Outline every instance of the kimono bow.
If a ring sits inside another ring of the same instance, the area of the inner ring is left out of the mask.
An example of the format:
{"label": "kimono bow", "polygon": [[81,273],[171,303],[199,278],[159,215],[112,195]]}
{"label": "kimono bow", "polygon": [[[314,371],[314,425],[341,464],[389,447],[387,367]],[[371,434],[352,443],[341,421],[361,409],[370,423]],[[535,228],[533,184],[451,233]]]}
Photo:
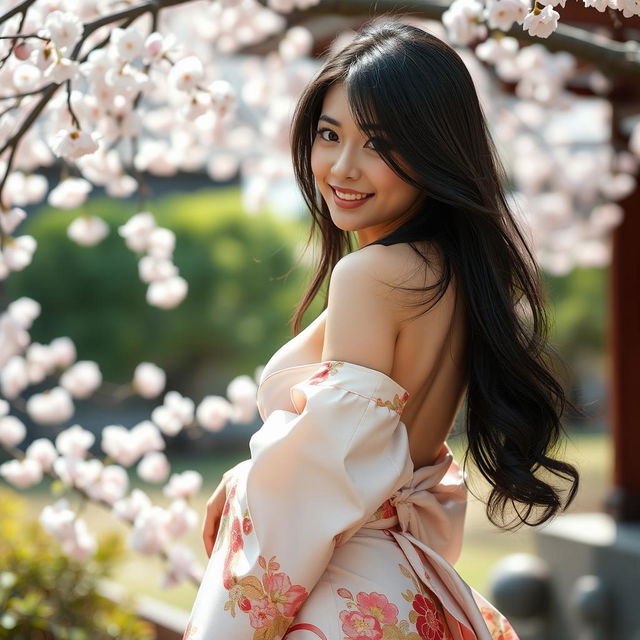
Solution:
{"label": "kimono bow", "polygon": [[461,550],[467,495],[463,472],[455,461],[449,447],[445,444],[435,463],[415,470],[410,482],[401,488],[390,498],[390,502],[396,509],[399,525],[403,533],[408,533],[443,557],[452,564],[458,559]]}

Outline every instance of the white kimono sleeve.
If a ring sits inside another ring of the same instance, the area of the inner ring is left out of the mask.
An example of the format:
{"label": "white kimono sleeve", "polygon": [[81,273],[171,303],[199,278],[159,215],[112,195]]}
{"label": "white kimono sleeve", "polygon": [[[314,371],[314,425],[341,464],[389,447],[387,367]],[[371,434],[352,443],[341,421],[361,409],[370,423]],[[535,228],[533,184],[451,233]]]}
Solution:
{"label": "white kimono sleeve", "polygon": [[233,468],[217,539],[195,602],[185,638],[196,640],[213,638],[240,640],[268,640],[282,637],[327,567],[336,545],[342,544],[366,522],[379,506],[408,480],[413,473],[406,430],[399,417],[410,394],[388,376],[376,370],[347,362],[329,361],[321,364],[312,376],[291,387],[291,399],[296,411],[274,410],[250,440],[251,458]]}

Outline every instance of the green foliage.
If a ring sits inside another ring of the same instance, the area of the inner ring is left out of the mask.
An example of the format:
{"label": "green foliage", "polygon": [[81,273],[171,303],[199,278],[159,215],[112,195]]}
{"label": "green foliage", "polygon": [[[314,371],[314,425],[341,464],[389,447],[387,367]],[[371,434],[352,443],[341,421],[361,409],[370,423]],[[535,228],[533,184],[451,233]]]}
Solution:
{"label": "green foliage", "polygon": [[107,640],[115,638],[122,640],[151,640],[156,637],[152,626],[137,619],[131,611],[101,596],[98,591],[98,580],[110,574],[114,564],[124,551],[121,539],[117,534],[110,534],[101,540],[96,554],[89,562],[79,562],[68,558],[38,523],[25,515],[25,502],[12,492],[0,487],[0,640]]}
{"label": "green foliage", "polygon": [[137,257],[126,247],[116,230],[135,212],[134,205],[105,198],[90,201],[89,211],[106,219],[112,233],[95,248],[78,247],[66,237],[66,227],[81,211],[61,211],[44,208],[35,213],[24,231],[36,237],[39,247],[31,266],[7,280],[9,297],[29,296],[41,303],[44,310],[32,329],[33,340],[45,343],[59,335],[69,335],[77,344],[80,359],[96,360],[109,380],[128,381],[137,362],[152,361],[167,369],[170,376],[187,377],[184,383],[209,388],[216,379],[221,382],[236,374],[251,372],[291,336],[287,321],[305,285],[306,270],[298,268],[285,278],[294,263],[295,244],[307,236],[300,223],[280,221],[270,214],[250,215],[243,211],[238,188],[206,190],[167,197],[148,204],[159,225],[171,228],[177,237],[174,261],[189,284],[189,295],[177,309],[165,310],[149,306],[145,299],[146,286],[137,277]]}
{"label": "green foliage", "polygon": [[608,271],[600,268],[578,268],[563,277],[545,275],[545,285],[548,293],[550,317],[553,319],[551,340],[568,362],[585,354],[598,355],[605,349],[606,294]]}

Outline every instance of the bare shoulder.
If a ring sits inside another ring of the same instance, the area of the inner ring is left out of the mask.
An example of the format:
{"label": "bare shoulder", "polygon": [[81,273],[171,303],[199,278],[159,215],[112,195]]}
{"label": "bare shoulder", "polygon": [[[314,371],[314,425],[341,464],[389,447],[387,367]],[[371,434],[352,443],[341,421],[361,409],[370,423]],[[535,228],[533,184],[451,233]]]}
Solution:
{"label": "bare shoulder", "polygon": [[[442,263],[440,251],[433,243],[421,242],[416,244],[417,253],[407,242],[387,246],[381,245],[370,245],[343,257],[334,268],[331,283],[344,282],[352,286],[363,286],[373,295],[382,296],[391,313],[401,322],[411,315],[410,305],[418,299],[424,299],[424,289],[438,282],[442,275]],[[405,288],[417,288],[423,290],[414,293]]]}
{"label": "bare shoulder", "polygon": [[322,360],[344,360],[370,367],[389,374],[392,368],[396,341],[407,311],[405,293],[397,286],[424,286],[415,280],[415,272],[420,272],[419,263],[422,262],[424,273],[424,262],[408,245],[371,245],[344,256],[335,266],[330,277],[328,304]]}

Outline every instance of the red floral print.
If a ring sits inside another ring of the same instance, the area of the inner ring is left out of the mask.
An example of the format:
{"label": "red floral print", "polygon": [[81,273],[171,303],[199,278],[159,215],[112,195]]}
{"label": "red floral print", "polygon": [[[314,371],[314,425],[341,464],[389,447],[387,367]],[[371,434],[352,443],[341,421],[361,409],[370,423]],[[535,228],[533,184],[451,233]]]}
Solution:
{"label": "red floral print", "polygon": [[360,592],[357,596],[357,603],[358,609],[361,613],[373,616],[382,624],[396,624],[399,618],[397,618],[399,611],[397,606],[389,601],[385,595],[376,592],[368,593]]}
{"label": "red floral print", "polygon": [[320,384],[328,379],[329,375],[333,375],[338,372],[338,368],[344,365],[344,362],[338,361],[329,361],[322,364],[322,369],[308,379],[308,384],[315,385]]}
{"label": "red floral print", "polygon": [[241,530],[240,522],[239,518],[235,517],[232,522],[231,531],[230,533],[231,537],[230,544],[230,548],[232,553],[236,553],[243,548],[243,542]]}
{"label": "red floral print", "polygon": [[382,628],[378,619],[373,616],[364,614],[359,611],[343,611],[339,613],[342,624],[342,630],[350,640],[380,640],[382,637]]}
{"label": "red floral print", "polygon": [[270,599],[284,616],[289,617],[294,617],[297,611],[308,595],[305,589],[299,585],[292,585],[288,576],[284,573],[268,574],[263,575],[263,582],[264,588]]}
{"label": "red floral print", "polygon": [[481,612],[486,622],[491,634],[492,640],[519,640],[513,628],[505,617],[492,607],[481,607]]}
{"label": "red floral print", "polygon": [[382,519],[390,518],[398,514],[397,513],[396,509],[391,503],[390,499],[387,499],[376,511],[371,517],[371,521]]}
{"label": "red floral print", "polygon": [[432,599],[421,594],[416,594],[413,601],[412,605],[414,609],[418,614],[416,622],[416,628],[421,638],[425,640],[441,640],[445,638],[445,627],[440,613],[437,609]]}
{"label": "red floral print", "polygon": [[250,622],[253,628],[259,629],[266,626],[273,622],[278,613],[276,607],[266,597],[252,603],[251,609],[249,610]]}
{"label": "red floral print", "polygon": [[[237,503],[233,500],[236,491],[231,491],[228,500],[229,508],[227,514],[221,520],[220,528],[225,525],[228,530],[226,534],[226,553],[223,568],[223,583],[228,592],[229,599],[224,606],[224,611],[229,611],[232,617],[236,616],[238,611],[248,615],[251,626],[255,629],[254,640],[281,640],[298,611],[310,594],[302,585],[293,585],[288,575],[279,571],[280,565],[274,556],[267,561],[263,556],[258,556],[258,563],[264,574],[261,579],[254,575],[246,575],[240,578],[234,571],[234,561],[245,545],[243,537],[251,535],[254,530],[250,515],[246,508],[241,519],[237,514]],[[225,534],[221,531],[220,539],[225,539]]]}

